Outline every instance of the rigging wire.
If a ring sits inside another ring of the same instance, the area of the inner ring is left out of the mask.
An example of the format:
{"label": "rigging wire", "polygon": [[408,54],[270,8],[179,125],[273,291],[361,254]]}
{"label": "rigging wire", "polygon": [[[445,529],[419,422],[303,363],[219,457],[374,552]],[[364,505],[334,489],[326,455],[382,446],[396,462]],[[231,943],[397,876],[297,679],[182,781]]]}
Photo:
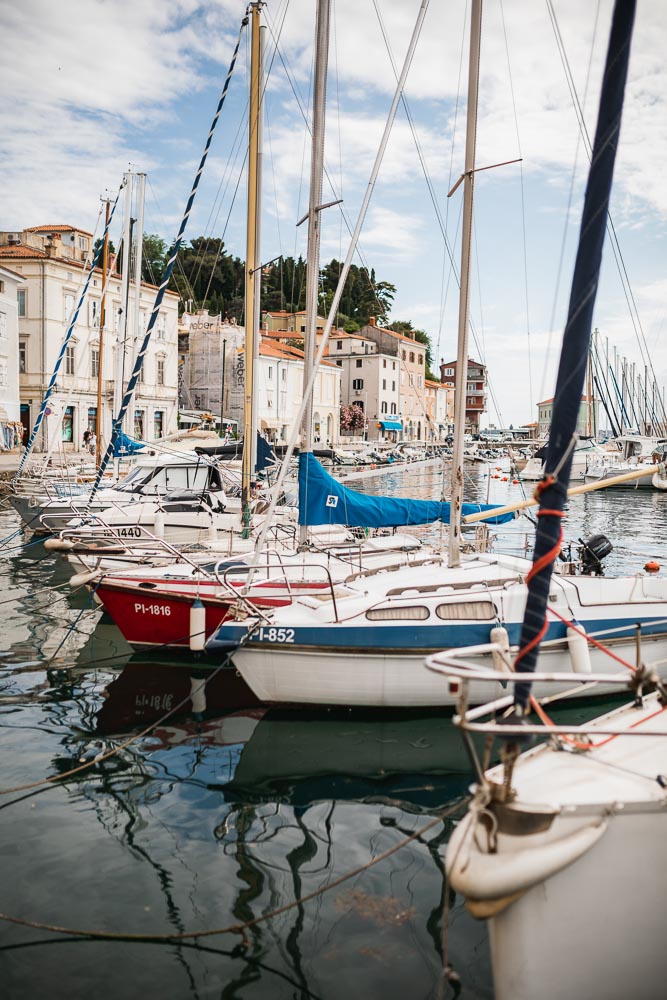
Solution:
{"label": "rigging wire", "polygon": [[521,215],[525,304],[526,320],[529,403],[532,411],[534,397],[533,392],[532,359],[531,334],[528,273],[525,198],[525,190],[523,164],[523,154],[520,135],[515,95],[504,11],[503,0],[500,0],[500,12],[502,24],[509,82],[517,142],[517,149],[519,160],[520,187],[521,197]]}
{"label": "rigging wire", "polygon": [[[607,211],[607,231],[633,327],[643,362],[650,371],[655,382],[655,372],[629,276],[613,219],[610,211]],[[592,146],[588,129],[586,125],[582,104],[579,99],[575,83],[552,0],[546,0],[557,46],[567,81],[585,150],[590,163],[592,152]],[[660,405],[663,423],[667,421],[667,414],[661,398]],[[599,0],[595,23],[596,29],[599,11]],[[585,86],[588,87],[588,74]],[[584,106],[586,92],[584,92]]]}

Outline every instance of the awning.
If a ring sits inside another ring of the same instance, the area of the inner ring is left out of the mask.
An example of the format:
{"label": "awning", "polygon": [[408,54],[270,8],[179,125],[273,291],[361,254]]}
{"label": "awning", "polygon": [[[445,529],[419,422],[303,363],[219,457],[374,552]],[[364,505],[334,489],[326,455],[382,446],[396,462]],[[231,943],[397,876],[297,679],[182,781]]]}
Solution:
{"label": "awning", "polygon": [[402,424],[400,421],[392,420],[380,420],[379,422],[382,429],[392,431],[398,431],[402,430]]}

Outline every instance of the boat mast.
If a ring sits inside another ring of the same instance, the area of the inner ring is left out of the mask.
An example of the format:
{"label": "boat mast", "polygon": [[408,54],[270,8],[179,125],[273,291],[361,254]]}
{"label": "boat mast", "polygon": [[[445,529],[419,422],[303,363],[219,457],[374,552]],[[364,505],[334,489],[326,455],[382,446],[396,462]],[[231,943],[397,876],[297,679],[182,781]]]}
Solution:
{"label": "boat mast", "polygon": [[114,389],[113,412],[114,417],[119,413],[123,397],[123,391],[125,368],[125,360],[129,333],[128,312],[128,296],[131,249],[131,225],[133,173],[129,171],[124,174],[123,182],[125,189],[125,202],[122,239],[121,246],[121,280],[120,307],[121,315],[119,319],[116,347]]}
{"label": "boat mast", "polygon": [[246,273],[245,277],[244,420],[242,472],[242,505],[243,537],[250,537],[250,507],[255,427],[253,395],[254,381],[254,367],[255,311],[259,304],[255,299],[256,275],[259,264],[257,256],[258,160],[259,132],[260,49],[260,15],[262,4],[261,0],[249,4],[251,27],[251,57],[250,80],[247,223]]}
{"label": "boat mast", "polygon": [[461,254],[457,363],[455,386],[454,432],[449,539],[449,565],[455,567],[460,565],[461,514],[463,498],[463,459],[465,424],[465,405],[468,368],[468,339],[473,206],[480,48],[482,9],[482,0],[473,0],[471,12],[471,27],[468,90],[468,96]]}
{"label": "boat mast", "polygon": [[[302,452],[312,452],[314,435],[313,422],[313,392],[307,392],[313,370],[316,350],[319,288],[322,187],[324,163],[325,118],[330,16],[330,0],[318,0],[316,20],[316,39],[311,156],[311,166],[308,225],[306,284],[306,333],[304,349],[303,391],[306,401],[301,429],[302,441]],[[299,540],[301,547],[307,543],[307,525],[300,525]]]}
{"label": "boat mast", "polygon": [[109,242],[108,235],[110,212],[110,202],[108,197],[105,201],[105,228],[102,258],[102,290],[100,312],[100,325],[98,357],[97,401],[96,424],[96,466],[99,467],[101,459],[102,413],[103,356],[103,342],[106,317],[106,288],[108,268],[108,252]]}

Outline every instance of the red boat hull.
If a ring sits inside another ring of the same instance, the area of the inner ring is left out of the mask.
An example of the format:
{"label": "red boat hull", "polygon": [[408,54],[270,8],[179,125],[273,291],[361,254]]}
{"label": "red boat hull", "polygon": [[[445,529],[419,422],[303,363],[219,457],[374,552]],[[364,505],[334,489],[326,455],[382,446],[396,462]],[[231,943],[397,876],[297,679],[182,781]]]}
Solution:
{"label": "red boat hull", "polygon": [[[195,598],[195,594],[183,594],[155,589],[138,589],[137,587],[103,581],[96,589],[96,594],[128,643],[136,648],[155,647],[173,647],[188,649],[190,644],[190,611]],[[207,595],[200,590],[199,597],[205,608],[205,625],[206,637],[210,636],[229,615],[230,602],[222,598]],[[290,597],[281,586],[270,585],[266,588],[281,591],[275,596],[253,597],[253,604],[259,608],[273,608],[290,604]],[[311,583],[306,589],[314,589]]]}

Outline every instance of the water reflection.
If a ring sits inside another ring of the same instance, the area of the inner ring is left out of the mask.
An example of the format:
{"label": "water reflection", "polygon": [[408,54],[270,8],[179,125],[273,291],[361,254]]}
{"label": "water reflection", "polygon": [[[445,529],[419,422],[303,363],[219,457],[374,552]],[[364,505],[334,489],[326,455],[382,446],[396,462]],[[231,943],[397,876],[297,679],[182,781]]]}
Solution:
{"label": "water reflection", "polygon": [[[88,593],[67,593],[68,567],[37,545],[0,558],[0,606],[3,610],[0,728],[3,788],[15,787],[90,761],[92,767],[50,788],[0,797],[1,871],[4,912],[50,923],[127,932],[179,933],[249,921],[326,886],[438,817],[464,794],[472,777],[448,713],[286,712],[260,707],[231,670],[214,675],[199,664],[156,663],[131,655],[116,628],[88,606]],[[237,936],[165,944],[71,941],[0,921],[0,961],[4,993],[15,999],[93,994],[100,997],[141,996],[276,998],[371,996],[436,997],[441,968],[442,909],[447,899],[442,860],[452,821],[447,818],[390,857],[331,890]],[[667,558],[667,498],[660,493],[591,494],[571,501],[564,534],[573,539],[604,531],[616,546],[607,561],[609,572],[635,572],[650,558]],[[449,958],[463,980],[463,998],[492,997],[486,930],[455,901],[449,927]],[[411,478],[381,479],[382,491],[425,496],[440,495],[442,476],[435,470],[409,472]],[[477,466],[466,497],[500,502],[518,489],[487,478]],[[0,513],[0,536],[17,527],[14,515]],[[571,706],[566,712],[601,711],[599,706]],[[151,732],[118,749],[151,725]],[[518,520],[516,544],[527,526]],[[118,751],[106,761],[99,756],[110,749]]]}

